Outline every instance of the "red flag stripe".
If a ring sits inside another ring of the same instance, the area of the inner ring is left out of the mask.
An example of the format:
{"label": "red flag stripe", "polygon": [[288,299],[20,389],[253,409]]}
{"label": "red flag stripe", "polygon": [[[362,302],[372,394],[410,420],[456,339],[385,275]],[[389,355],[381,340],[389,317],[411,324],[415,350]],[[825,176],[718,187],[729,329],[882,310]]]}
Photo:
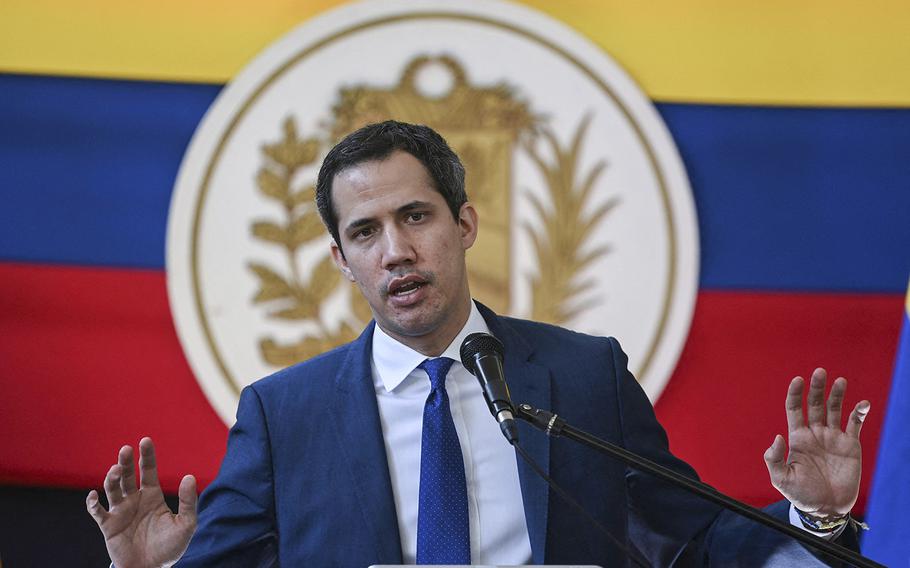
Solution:
{"label": "red flag stripe", "polygon": [[[0,385],[0,483],[80,487],[98,486],[122,443],[136,443],[143,434],[153,436],[159,449],[162,480],[167,490],[174,491],[183,473],[195,473],[203,486],[215,476],[222,455],[227,431],[202,394],[182,354],[168,308],[164,272],[154,271],[0,263]],[[693,464],[707,481],[738,497],[760,504],[776,499],[760,457],[776,432],[785,432],[783,396],[793,374],[809,374],[817,364],[851,380],[847,400],[855,402],[860,394],[872,401],[873,409],[863,433],[866,475],[871,472],[898,334],[904,298],[899,294],[842,294],[760,293],[701,290],[691,331],[678,367],[657,406],[657,414],[670,433],[672,449]]]}

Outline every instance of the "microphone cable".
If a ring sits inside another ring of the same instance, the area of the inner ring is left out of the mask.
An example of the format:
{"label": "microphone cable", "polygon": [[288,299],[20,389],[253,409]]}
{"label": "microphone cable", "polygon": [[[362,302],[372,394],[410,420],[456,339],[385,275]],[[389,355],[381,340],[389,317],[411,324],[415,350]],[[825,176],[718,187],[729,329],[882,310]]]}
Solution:
{"label": "microphone cable", "polygon": [[639,557],[643,557],[642,553],[633,547],[631,548],[622,543],[601,523],[583,507],[557,483],[549,477],[525,450],[518,441],[512,442],[517,452],[538,476],[545,480],[548,484],[561,498],[584,516],[608,538],[612,543],[625,552],[631,561],[636,565],[642,568],[651,568],[650,563],[645,559]]}

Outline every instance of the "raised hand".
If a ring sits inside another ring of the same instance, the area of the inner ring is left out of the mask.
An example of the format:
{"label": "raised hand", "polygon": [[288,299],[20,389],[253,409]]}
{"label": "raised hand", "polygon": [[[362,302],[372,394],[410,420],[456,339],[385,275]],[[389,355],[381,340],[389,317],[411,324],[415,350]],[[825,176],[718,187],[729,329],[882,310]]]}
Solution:
{"label": "raised hand", "polygon": [[111,560],[117,568],[141,568],[169,566],[176,562],[185,551],[196,527],[196,482],[193,476],[184,476],[179,487],[178,514],[174,515],[167,506],[159,484],[154,447],[151,438],[141,439],[139,446],[140,483],[137,487],[132,446],[124,446],[119,450],[118,463],[111,467],[104,480],[104,488],[109,504],[109,511],[100,504],[97,491],[91,490],[86,499],[87,509],[102,531]]}
{"label": "raised hand", "polygon": [[859,437],[863,422],[870,408],[870,403],[864,400],[856,404],[847,421],[846,430],[841,430],[842,408],[847,382],[843,377],[836,378],[825,406],[826,370],[819,368],[812,375],[807,398],[806,420],[803,418],[803,403],[804,379],[797,376],[791,381],[786,398],[786,410],[789,440],[789,456],[783,437],[778,434],[764,455],[772,483],[797,509],[820,516],[841,516],[849,513],[857,499],[861,473],[861,448]]}

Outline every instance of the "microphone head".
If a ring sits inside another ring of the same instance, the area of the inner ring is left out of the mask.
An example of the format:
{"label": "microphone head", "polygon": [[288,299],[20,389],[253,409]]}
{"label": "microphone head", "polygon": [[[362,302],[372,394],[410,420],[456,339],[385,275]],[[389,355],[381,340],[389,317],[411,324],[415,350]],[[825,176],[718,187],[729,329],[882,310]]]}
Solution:
{"label": "microphone head", "polygon": [[483,353],[495,353],[501,361],[504,351],[504,346],[498,339],[487,333],[472,333],[466,337],[460,349],[460,355],[461,361],[464,366],[472,375],[476,375],[476,355]]}

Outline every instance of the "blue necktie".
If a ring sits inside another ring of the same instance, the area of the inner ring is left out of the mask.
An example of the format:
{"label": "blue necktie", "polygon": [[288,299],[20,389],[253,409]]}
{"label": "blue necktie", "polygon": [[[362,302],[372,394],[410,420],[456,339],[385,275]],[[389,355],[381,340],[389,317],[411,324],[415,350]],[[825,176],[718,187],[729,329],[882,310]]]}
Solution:
{"label": "blue necktie", "polygon": [[424,407],[421,454],[416,564],[471,564],[467,493],[464,462],[449,404],[449,398],[445,388],[445,377],[455,360],[447,358],[426,359],[420,366],[428,373],[432,388]]}

